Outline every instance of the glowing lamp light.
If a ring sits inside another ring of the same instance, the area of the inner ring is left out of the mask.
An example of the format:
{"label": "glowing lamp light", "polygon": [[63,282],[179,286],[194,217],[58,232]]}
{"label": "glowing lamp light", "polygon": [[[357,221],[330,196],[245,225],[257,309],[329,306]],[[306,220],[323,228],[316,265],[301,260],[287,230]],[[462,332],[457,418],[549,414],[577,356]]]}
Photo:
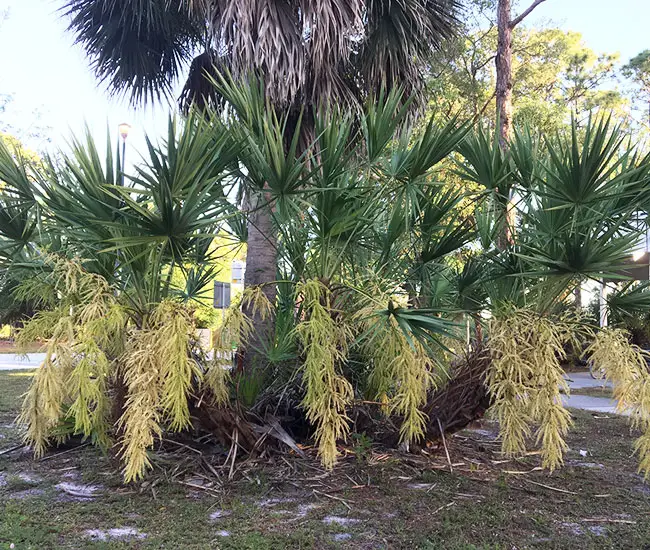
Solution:
{"label": "glowing lamp light", "polygon": [[131,126],[127,123],[120,123],[118,127],[119,133],[123,140],[126,140],[128,136]]}

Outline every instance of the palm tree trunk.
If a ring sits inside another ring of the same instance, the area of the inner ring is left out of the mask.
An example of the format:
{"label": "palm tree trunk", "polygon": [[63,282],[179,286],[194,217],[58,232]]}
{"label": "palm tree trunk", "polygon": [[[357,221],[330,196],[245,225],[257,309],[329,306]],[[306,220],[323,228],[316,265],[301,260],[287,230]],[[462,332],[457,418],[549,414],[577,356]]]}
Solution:
{"label": "palm tree trunk", "polygon": [[[244,284],[245,288],[253,286],[262,285],[262,290],[271,303],[275,305],[276,297],[277,245],[277,232],[273,224],[272,208],[270,204],[270,197],[262,193],[249,194],[247,251]],[[250,373],[264,367],[265,363],[264,355],[262,351],[271,340],[274,333],[274,322],[272,318],[262,319],[258,314],[254,314],[253,309],[250,304],[245,304],[244,312],[252,321],[254,329],[243,356],[243,367],[246,373]]]}

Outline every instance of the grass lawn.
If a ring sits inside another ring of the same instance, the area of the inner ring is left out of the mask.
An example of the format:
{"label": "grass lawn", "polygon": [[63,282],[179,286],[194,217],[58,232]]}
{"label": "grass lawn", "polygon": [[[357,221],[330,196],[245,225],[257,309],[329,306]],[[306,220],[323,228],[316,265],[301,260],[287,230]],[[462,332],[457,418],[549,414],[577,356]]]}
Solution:
{"label": "grass lawn", "polygon": [[609,387],[593,387],[591,388],[580,388],[571,390],[571,395],[582,395],[594,397],[598,397],[612,399],[613,397],[612,389]]}
{"label": "grass lawn", "polygon": [[[367,442],[360,442],[332,473],[323,471],[316,460],[277,455],[237,464],[229,481],[229,466],[223,467],[226,451],[210,445],[167,443],[155,458],[156,467],[147,481],[139,485],[122,486],[117,462],[88,446],[72,445],[54,450],[39,462],[20,450],[0,455],[0,548],[33,549],[282,549],[333,548],[366,549],[571,549],[650,549],[650,488],[636,472],[636,460],[632,456],[634,436],[622,418],[574,411],[575,426],[570,436],[566,467],[551,474],[538,469],[539,458],[535,453],[521,460],[503,461],[493,436],[495,427],[490,421],[448,439],[451,469],[442,448],[430,447],[426,455],[401,455],[370,448]],[[20,444],[20,435],[12,423],[21,395],[29,381],[29,372],[0,372],[0,452]]]}

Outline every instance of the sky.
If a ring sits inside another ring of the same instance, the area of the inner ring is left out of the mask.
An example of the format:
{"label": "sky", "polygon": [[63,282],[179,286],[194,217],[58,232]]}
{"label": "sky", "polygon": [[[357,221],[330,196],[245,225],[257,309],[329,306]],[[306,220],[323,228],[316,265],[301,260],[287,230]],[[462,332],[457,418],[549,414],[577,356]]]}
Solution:
{"label": "sky", "polygon": [[[83,134],[86,124],[94,136],[104,137],[109,129],[113,140],[117,139],[117,127],[122,122],[128,122],[132,127],[128,142],[141,150],[144,146],[144,131],[155,136],[166,132],[167,114],[174,106],[160,104],[154,108],[131,108],[126,100],[110,97],[105,88],[96,81],[81,47],[74,45],[72,35],[66,32],[66,21],[57,10],[63,4],[63,0],[0,0],[0,13],[8,11],[6,19],[0,23],[0,94],[11,94],[13,99],[2,116],[15,130],[16,134],[28,134],[35,129],[46,127],[45,137],[59,147],[73,134]],[[25,138],[29,145],[38,149],[49,146],[43,140]]]}
{"label": "sky", "polygon": [[[34,149],[60,147],[69,136],[81,134],[86,123],[94,136],[105,136],[108,128],[112,140],[116,140],[118,123],[127,122],[133,126],[128,141],[129,149],[143,150],[145,130],[150,136],[160,136],[165,132],[168,114],[174,105],[159,105],[154,107],[133,109],[125,100],[109,96],[101,84],[97,84],[81,48],[73,44],[73,36],[65,32],[66,22],[57,11],[64,0],[0,0],[0,14],[6,11],[9,15],[0,25],[0,96],[9,94],[12,98],[1,118],[12,126],[12,132],[22,137]],[[526,21],[527,25],[550,23],[563,29],[581,32],[586,45],[597,52],[619,52],[623,63],[644,49],[650,49],[650,36],[647,31],[650,14],[650,0],[617,0],[614,4],[609,0],[545,0]],[[41,137],[27,137],[40,127]],[[525,8],[530,0],[520,0],[519,4]]]}

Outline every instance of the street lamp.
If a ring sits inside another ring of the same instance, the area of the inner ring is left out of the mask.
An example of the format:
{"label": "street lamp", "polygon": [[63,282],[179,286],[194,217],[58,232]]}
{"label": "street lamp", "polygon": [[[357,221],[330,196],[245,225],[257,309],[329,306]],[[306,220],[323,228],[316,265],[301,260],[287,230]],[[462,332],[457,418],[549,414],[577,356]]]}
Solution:
{"label": "street lamp", "polygon": [[122,161],[121,165],[122,173],[121,183],[123,187],[125,182],[124,180],[125,174],[125,152],[126,140],[128,136],[131,127],[128,123],[124,123],[119,124],[118,129],[120,135],[122,139]]}

